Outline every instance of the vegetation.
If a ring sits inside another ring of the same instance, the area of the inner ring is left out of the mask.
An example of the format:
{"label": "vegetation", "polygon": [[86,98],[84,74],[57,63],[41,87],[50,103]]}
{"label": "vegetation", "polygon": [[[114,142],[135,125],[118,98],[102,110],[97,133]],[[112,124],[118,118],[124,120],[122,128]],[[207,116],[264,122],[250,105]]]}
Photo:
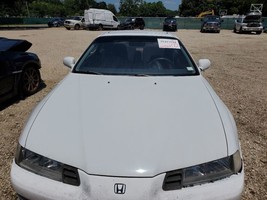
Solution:
{"label": "vegetation", "polygon": [[176,15],[178,14],[178,7],[177,11],[173,11],[166,9],[161,1],[158,2],[148,3],[142,0],[120,0],[119,13],[114,4],[108,4],[104,1],[98,2],[95,0],[16,0],[12,1],[8,0],[1,0],[0,7],[0,16],[5,16],[10,17],[14,16],[18,17],[26,17],[24,16],[33,17],[43,17],[66,16],[83,15],[84,9],[95,8],[106,9],[112,11],[115,15],[126,16],[141,16],[145,17]]}
{"label": "vegetation", "polygon": [[115,5],[111,4],[106,4],[105,0],[98,2],[95,0],[11,0],[1,0],[0,5],[0,16],[5,16],[9,17],[14,16],[19,16],[23,17],[27,16],[32,17],[46,17],[63,16],[83,15],[84,9],[95,8],[107,9],[119,16],[131,16],[154,17],[174,16],[178,15],[187,17],[190,16],[196,16],[202,12],[210,10],[214,10],[216,14],[219,14],[221,10],[227,10],[227,14],[244,14],[248,12],[252,3],[257,4],[263,3],[263,16],[267,16],[267,4],[266,0],[182,0],[181,5],[174,11],[166,9],[162,1],[148,2],[144,0],[120,0],[119,10],[116,9]]}

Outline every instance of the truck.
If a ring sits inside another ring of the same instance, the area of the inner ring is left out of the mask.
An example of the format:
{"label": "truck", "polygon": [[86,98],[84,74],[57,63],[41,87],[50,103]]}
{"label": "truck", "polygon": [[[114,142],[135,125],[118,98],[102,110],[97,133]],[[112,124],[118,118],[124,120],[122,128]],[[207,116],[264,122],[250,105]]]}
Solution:
{"label": "truck", "polygon": [[111,11],[103,9],[99,9],[91,8],[89,9],[84,11],[84,16],[86,27],[87,28],[90,30],[97,29],[97,30],[110,29],[118,29],[120,22],[117,18]]}
{"label": "truck", "polygon": [[251,12],[244,16],[240,16],[235,22],[234,26],[234,30],[235,34],[237,32],[241,33],[246,32],[256,32],[256,34],[261,34],[263,30],[262,19],[262,14],[259,12]]}
{"label": "truck", "polygon": [[64,22],[64,27],[68,30],[70,30],[72,28],[75,30],[79,30],[81,28],[85,28],[86,26],[86,24],[84,22],[84,17],[82,16],[76,16],[69,19],[66,19]]}
{"label": "truck", "polygon": [[213,15],[207,15],[202,19],[201,20],[201,27],[200,32],[204,33],[205,32],[213,32],[220,33],[221,25],[221,23],[224,21],[219,17],[221,16]]}

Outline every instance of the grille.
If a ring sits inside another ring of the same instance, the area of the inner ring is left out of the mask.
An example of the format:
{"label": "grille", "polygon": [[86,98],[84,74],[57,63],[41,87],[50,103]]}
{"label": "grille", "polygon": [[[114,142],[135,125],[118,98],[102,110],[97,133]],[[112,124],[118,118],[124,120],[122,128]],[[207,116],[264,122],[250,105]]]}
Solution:
{"label": "grille", "polygon": [[246,26],[251,27],[259,27],[261,25],[257,23],[251,23]]}
{"label": "grille", "polygon": [[80,181],[78,171],[76,168],[70,166],[64,165],[63,172],[62,170],[62,175],[63,183],[69,184],[71,185],[78,186],[80,185]]}
{"label": "grille", "polygon": [[163,190],[167,191],[170,190],[181,189],[182,187],[182,170],[174,170],[176,171],[167,172],[164,179],[163,186]]}
{"label": "grille", "polygon": [[207,26],[210,27],[218,27],[218,23],[208,23]]}

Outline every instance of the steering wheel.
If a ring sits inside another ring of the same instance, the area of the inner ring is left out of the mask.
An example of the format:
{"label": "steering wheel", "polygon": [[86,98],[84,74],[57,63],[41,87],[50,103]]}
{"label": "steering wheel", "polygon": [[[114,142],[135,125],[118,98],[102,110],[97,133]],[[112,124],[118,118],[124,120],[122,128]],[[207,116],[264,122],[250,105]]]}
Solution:
{"label": "steering wheel", "polygon": [[173,62],[167,58],[159,57],[157,58],[155,58],[151,60],[148,64],[150,67],[160,70],[163,69],[169,69],[173,67]]}

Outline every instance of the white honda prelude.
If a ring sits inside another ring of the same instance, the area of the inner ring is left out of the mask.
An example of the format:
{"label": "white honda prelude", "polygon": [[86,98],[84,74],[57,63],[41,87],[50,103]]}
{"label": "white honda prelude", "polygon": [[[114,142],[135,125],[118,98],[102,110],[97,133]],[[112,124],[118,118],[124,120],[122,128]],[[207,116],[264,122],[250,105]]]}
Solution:
{"label": "white honda prelude", "polygon": [[211,65],[209,59],[200,59],[196,64],[178,37],[166,32],[138,31],[113,31],[101,35],[93,41],[77,62],[73,57],[65,57],[63,63],[72,70],[39,104],[31,114],[19,139],[17,150],[11,171],[11,181],[19,199],[40,200],[38,199],[61,200],[175,200],[236,200],[241,198],[244,182],[244,167],[235,122],[230,112],[200,73]]}

